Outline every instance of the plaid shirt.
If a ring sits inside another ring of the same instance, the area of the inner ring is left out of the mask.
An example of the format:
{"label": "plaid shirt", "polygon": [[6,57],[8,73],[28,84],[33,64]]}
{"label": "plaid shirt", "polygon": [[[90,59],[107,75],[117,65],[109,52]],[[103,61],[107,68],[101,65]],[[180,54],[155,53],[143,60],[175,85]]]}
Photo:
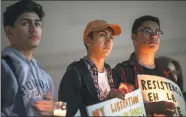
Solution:
{"label": "plaid shirt", "polygon": [[[107,96],[109,92],[102,91],[102,90],[99,85],[98,82],[98,72],[97,68],[93,62],[86,56],[83,58],[88,68],[91,73],[91,76],[94,82],[94,84],[98,94],[98,98],[101,100],[105,99]],[[112,71],[111,67],[107,64],[105,62],[104,66],[107,71],[108,81],[109,85],[111,89],[114,88],[115,88],[114,82],[112,76]]]}

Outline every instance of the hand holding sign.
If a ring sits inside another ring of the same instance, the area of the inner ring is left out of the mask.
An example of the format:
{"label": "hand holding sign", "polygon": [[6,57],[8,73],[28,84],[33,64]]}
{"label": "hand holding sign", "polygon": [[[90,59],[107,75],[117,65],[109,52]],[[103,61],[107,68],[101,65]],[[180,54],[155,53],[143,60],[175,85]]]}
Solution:
{"label": "hand holding sign", "polygon": [[160,114],[163,115],[161,114],[168,116],[169,117],[174,115],[175,114],[176,108],[175,104],[172,102],[162,101],[158,101],[160,102],[155,102],[145,103],[146,112],[149,114],[153,114],[151,113],[156,114]]}
{"label": "hand holding sign", "polygon": [[135,88],[131,85],[126,83],[120,83],[119,89],[112,89],[105,100],[108,100],[113,98],[117,98],[124,99],[126,93],[132,92]]}
{"label": "hand holding sign", "polygon": [[113,98],[117,98],[124,99],[125,95],[125,92],[122,91],[118,89],[111,89],[111,90],[105,100],[108,100]]}
{"label": "hand holding sign", "polygon": [[124,91],[122,92],[128,93],[134,91],[135,88],[131,85],[127,83],[120,83],[119,88],[119,90]]}

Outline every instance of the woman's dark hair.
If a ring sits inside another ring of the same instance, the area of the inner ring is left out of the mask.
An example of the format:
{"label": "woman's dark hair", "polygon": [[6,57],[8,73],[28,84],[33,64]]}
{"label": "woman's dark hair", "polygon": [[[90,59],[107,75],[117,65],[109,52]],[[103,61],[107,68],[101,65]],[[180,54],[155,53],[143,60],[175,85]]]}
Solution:
{"label": "woman's dark hair", "polygon": [[173,63],[175,67],[177,76],[177,83],[181,90],[182,92],[183,90],[183,80],[182,69],[180,63],[176,60],[168,57],[162,56],[156,58],[156,62],[165,68],[168,68],[169,64],[169,63]]}

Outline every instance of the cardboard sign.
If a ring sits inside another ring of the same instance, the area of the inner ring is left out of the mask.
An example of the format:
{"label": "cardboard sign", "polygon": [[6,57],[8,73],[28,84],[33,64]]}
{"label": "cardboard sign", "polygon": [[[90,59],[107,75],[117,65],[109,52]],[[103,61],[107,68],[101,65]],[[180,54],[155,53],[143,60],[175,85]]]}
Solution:
{"label": "cardboard sign", "polygon": [[139,89],[136,90],[125,95],[125,100],[120,99],[116,98],[93,105],[87,107],[87,112],[89,116],[146,116],[146,112],[145,111],[143,99],[141,94],[141,90]]}
{"label": "cardboard sign", "polygon": [[150,75],[138,75],[138,81],[139,87],[142,91],[142,95],[145,103],[152,102],[163,101],[174,102],[176,106],[177,107],[175,116],[186,116],[186,103],[185,103],[183,95],[178,85],[176,84],[172,81],[163,77],[156,76]]}

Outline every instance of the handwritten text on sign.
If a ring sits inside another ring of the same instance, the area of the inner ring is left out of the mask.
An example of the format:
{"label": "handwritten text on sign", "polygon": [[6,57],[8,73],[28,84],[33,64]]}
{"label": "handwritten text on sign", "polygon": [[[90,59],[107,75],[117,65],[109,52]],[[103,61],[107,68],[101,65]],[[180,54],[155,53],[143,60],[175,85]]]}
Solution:
{"label": "handwritten text on sign", "polygon": [[163,77],[148,75],[138,75],[138,79],[139,87],[141,88],[143,97],[145,103],[152,102],[163,101],[174,102],[176,104],[177,110],[175,117],[176,116],[186,116],[186,108],[184,98],[182,93],[178,85],[173,82],[170,80]]}
{"label": "handwritten text on sign", "polygon": [[89,116],[144,116],[146,115],[144,106],[143,99],[141,94],[141,90],[139,89],[125,95],[125,100],[123,100],[116,98],[100,103],[93,105],[87,107],[87,111]]}

